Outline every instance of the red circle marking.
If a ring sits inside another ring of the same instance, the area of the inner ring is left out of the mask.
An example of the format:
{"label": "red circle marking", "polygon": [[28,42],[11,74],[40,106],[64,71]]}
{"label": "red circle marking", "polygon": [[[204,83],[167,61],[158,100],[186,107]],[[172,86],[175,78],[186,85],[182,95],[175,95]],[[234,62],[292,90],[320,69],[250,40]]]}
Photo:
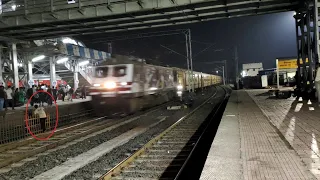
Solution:
{"label": "red circle marking", "polygon": [[[53,96],[49,93],[45,91],[41,90],[36,92],[29,98],[29,99],[26,106],[26,114],[25,116],[26,126],[31,136],[37,140],[42,141],[48,140],[53,135],[57,128],[58,124],[58,117],[59,119],[58,112],[58,105],[57,105],[55,100]],[[29,125],[28,122],[29,118],[28,113],[28,106],[32,99],[32,97],[38,93],[40,92],[44,92],[48,94],[52,99],[55,105],[56,109],[56,120],[54,129],[52,130],[48,137],[42,138],[37,137],[31,130]]]}

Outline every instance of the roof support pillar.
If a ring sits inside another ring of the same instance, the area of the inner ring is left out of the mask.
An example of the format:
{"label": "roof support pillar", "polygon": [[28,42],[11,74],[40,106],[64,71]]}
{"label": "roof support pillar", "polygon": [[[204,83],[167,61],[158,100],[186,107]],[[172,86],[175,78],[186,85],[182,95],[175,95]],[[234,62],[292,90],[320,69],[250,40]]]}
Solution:
{"label": "roof support pillar", "polygon": [[19,66],[18,63],[17,50],[16,43],[13,43],[12,46],[12,60],[13,70],[13,74],[14,84],[15,88],[19,88],[19,77],[18,70]]}
{"label": "roof support pillar", "polygon": [[51,86],[55,86],[57,85],[56,78],[56,72],[55,63],[55,59],[54,57],[50,57],[50,82]]}
{"label": "roof support pillar", "polygon": [[[3,48],[4,47],[0,46],[0,84],[3,85],[4,85],[3,74],[3,58],[2,60],[3,52]],[[0,4],[1,6],[1,2]]]}
{"label": "roof support pillar", "polygon": [[78,89],[79,85],[79,81],[78,77],[79,71],[79,67],[78,62],[77,62],[74,67],[74,91],[76,91]]}
{"label": "roof support pillar", "polygon": [[[28,61],[28,81],[31,80],[33,80],[33,70],[32,72],[33,66],[32,61]],[[33,86],[31,85],[30,85],[31,87]]]}

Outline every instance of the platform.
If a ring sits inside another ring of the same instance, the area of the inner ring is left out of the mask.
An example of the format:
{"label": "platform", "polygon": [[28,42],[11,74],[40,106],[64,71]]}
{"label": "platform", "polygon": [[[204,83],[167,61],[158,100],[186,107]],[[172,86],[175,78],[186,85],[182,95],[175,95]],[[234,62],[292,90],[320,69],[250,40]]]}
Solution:
{"label": "platform", "polygon": [[[310,180],[319,178],[320,173],[317,173],[320,164],[317,164],[317,159],[318,149],[316,140],[311,139],[313,132],[315,137],[320,132],[312,128],[317,127],[316,123],[320,119],[315,117],[320,111],[313,114],[306,111],[306,114],[300,113],[300,117],[305,116],[309,119],[308,123],[314,122],[313,127],[306,128],[307,125],[300,121],[300,128],[294,128],[299,118],[295,115],[295,121],[285,120],[286,114],[290,109],[292,100],[273,100],[269,101],[269,96],[261,96],[261,94],[266,94],[267,90],[261,91],[247,91],[242,90],[238,91],[234,91],[231,96],[225,111],[209,153],[201,175],[201,180],[207,180],[211,179],[218,180],[238,180],[283,179],[288,180],[303,179]],[[290,137],[292,142],[297,145],[290,146]],[[310,143],[304,146],[304,141]],[[314,153],[311,147],[316,147]],[[260,106],[256,105],[254,98]],[[319,121],[317,126],[320,127]],[[263,112],[260,107],[265,110]],[[305,127],[304,131],[301,127]],[[287,118],[292,119],[292,116]]]}
{"label": "platform", "polygon": [[[87,96],[86,99],[73,99],[73,101],[67,101],[57,100],[56,103],[58,106],[63,105],[61,106],[68,105],[77,103],[88,102],[86,101],[91,101],[91,96]],[[24,110],[25,112],[26,104],[23,104],[25,105],[19,107],[15,107],[15,108],[13,111],[11,107],[8,107],[8,113],[11,113],[17,110]],[[44,106],[48,106],[47,103],[44,103]],[[30,106],[31,105],[27,106],[30,107]]]}

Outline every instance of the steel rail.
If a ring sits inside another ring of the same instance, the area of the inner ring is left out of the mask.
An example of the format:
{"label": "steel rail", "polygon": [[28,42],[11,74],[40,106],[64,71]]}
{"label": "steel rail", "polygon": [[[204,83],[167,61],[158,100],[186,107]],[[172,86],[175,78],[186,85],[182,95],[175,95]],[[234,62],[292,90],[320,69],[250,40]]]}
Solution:
{"label": "steel rail", "polygon": [[141,148],[135,152],[130,156],[118,164],[110,170],[105,174],[98,179],[101,180],[107,180],[111,179],[115,176],[119,175],[122,171],[124,168],[128,166],[140,156],[142,155],[149,149],[158,142],[161,138],[167,134],[172,130],[178,125],[197,111],[202,107],[209,101],[217,95],[218,90],[216,89],[215,93],[196,108],[192,111],[186,115],[181,118],[176,122],[160,134],[154,138],[152,139]]}

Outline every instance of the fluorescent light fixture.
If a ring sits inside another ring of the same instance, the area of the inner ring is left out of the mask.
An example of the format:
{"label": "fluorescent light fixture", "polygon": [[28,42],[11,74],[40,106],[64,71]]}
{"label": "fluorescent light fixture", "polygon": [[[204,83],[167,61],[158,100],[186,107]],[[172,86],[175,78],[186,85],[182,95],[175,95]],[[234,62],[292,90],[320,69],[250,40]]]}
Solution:
{"label": "fluorescent light fixture", "polygon": [[32,62],[36,62],[44,59],[46,57],[43,55],[39,55],[41,56],[38,56],[32,59]]}
{"label": "fluorescent light fixture", "polygon": [[153,87],[150,88],[151,91],[156,90],[159,88]]}
{"label": "fluorescent light fixture", "polygon": [[84,61],[82,62],[81,62],[77,65],[82,66],[89,64],[89,61]]}
{"label": "fluorescent light fixture", "polygon": [[95,84],[92,86],[96,87],[100,87],[102,85],[98,84]]}
{"label": "fluorescent light fixture", "polygon": [[123,86],[127,85],[127,82],[121,82],[120,84]]}
{"label": "fluorescent light fixture", "polygon": [[15,4],[13,5],[12,6],[12,10],[15,11],[17,7]]}
{"label": "fluorescent light fixture", "polygon": [[60,64],[64,62],[68,61],[68,57],[63,58],[56,61],[57,64]]}
{"label": "fluorescent light fixture", "polygon": [[73,39],[69,38],[65,38],[61,41],[65,44],[71,44],[78,45],[78,43]]}

